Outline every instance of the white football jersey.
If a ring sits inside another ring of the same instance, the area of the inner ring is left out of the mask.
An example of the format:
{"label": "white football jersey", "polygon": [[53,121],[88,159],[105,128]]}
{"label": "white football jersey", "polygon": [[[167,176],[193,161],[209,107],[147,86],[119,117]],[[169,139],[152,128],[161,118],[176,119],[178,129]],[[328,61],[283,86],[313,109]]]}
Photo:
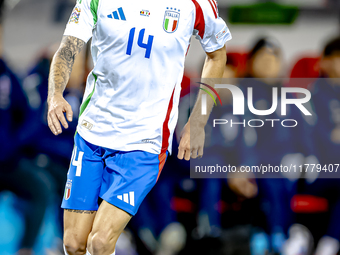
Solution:
{"label": "white football jersey", "polygon": [[94,68],[88,77],[77,130],[85,140],[95,145],[116,150],[127,151],[140,150],[158,154],[167,150],[171,151],[172,139],[178,116],[178,108],[185,57],[189,47],[191,36],[195,34],[206,52],[212,52],[223,47],[227,41],[231,39],[231,35],[225,23],[218,15],[216,0],[78,0],[63,35],[76,37],[86,42],[92,37],[92,55],[94,63]]}

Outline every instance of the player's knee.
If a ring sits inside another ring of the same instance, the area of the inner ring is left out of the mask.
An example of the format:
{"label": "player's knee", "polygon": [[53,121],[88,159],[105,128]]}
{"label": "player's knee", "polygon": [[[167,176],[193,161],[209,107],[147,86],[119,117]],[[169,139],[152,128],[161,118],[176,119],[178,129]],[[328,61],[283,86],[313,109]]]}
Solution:
{"label": "player's knee", "polygon": [[89,246],[91,251],[92,249],[92,255],[102,254],[103,252],[107,252],[114,251],[115,249],[116,242],[118,238],[118,232],[117,235],[114,233],[112,233],[99,232],[91,235],[90,234]]}
{"label": "player's knee", "polygon": [[66,251],[68,255],[85,255],[86,253],[86,242],[84,242],[77,240],[75,236],[74,237],[64,238],[64,246]]}

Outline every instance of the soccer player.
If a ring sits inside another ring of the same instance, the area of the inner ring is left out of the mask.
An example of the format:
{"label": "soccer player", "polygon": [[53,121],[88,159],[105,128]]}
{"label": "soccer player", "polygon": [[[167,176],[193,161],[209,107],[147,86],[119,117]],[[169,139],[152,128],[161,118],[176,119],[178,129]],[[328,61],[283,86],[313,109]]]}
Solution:
{"label": "soccer player", "polygon": [[[74,148],[68,175],[62,206],[65,210],[64,221],[64,244],[66,254],[114,254],[115,244],[119,236],[145,197],[157,181],[166,159],[171,150],[172,137],[177,120],[181,81],[183,74],[185,56],[189,47],[191,36],[196,35],[207,55],[202,78],[222,78],[226,57],[225,43],[232,37],[224,21],[218,15],[217,4],[214,0],[134,1],[78,0],[68,23],[60,47],[54,57],[50,70],[48,104],[48,122],[51,130],[56,136],[62,132],[61,123],[64,128],[68,127],[64,112],[68,121],[72,121],[72,111],[70,105],[63,99],[63,91],[68,81],[75,58],[87,41],[92,37],[92,54],[94,62],[94,68],[88,77],[83,103],[81,107]],[[184,128],[178,154],[179,158],[189,160],[203,155],[204,135],[204,127],[209,116],[200,114],[200,96],[189,120]],[[208,103],[208,111],[214,105],[211,99]],[[98,207],[99,196],[103,201]],[[193,121],[198,124],[190,126]],[[190,141],[190,135],[195,138]]]}
{"label": "soccer player", "polygon": [[0,192],[6,190],[10,191],[27,204],[27,206],[22,207],[21,212],[23,216],[25,230],[21,240],[20,247],[18,253],[20,255],[29,255],[33,254],[33,248],[37,239],[44,217],[45,211],[48,205],[49,197],[47,194],[51,192],[48,181],[46,181],[46,177],[41,170],[29,163],[23,150],[30,136],[26,134],[27,129],[31,127],[30,122],[31,113],[29,105],[19,80],[6,63],[0,53],[0,148]]}

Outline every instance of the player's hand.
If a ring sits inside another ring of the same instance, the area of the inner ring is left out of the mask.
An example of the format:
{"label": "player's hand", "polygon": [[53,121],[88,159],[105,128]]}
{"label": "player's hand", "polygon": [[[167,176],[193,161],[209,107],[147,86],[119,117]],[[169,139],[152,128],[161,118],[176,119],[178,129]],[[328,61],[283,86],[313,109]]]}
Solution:
{"label": "player's hand", "polygon": [[[178,157],[181,161],[183,158],[188,161],[192,158],[202,157],[203,155],[203,151],[205,138],[205,134],[204,127],[196,126],[190,127],[190,119],[189,121],[185,126],[182,132],[179,147]],[[192,134],[192,138],[190,138],[191,136]]]}
{"label": "player's hand", "polygon": [[60,95],[59,95],[51,97],[48,101],[48,114],[47,118],[48,122],[48,125],[53,134],[58,135],[62,133],[62,129],[60,124],[60,122],[65,129],[69,128],[68,127],[68,124],[64,116],[64,113],[66,113],[67,119],[70,123],[72,120],[73,116],[73,112],[71,107],[67,101]]}
{"label": "player's hand", "polygon": [[228,178],[228,184],[230,189],[236,194],[248,199],[252,198],[256,196],[258,192],[258,188],[256,183],[249,174],[245,173],[236,173],[231,175],[234,175],[229,177],[231,178]]}

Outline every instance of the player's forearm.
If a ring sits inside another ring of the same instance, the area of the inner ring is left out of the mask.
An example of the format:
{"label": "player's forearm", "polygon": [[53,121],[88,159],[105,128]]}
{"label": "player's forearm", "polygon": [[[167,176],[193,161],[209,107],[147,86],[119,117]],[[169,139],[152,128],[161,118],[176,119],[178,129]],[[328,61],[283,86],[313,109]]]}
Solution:
{"label": "player's forearm", "polygon": [[60,46],[58,50],[55,54],[52,61],[50,70],[49,81],[48,97],[49,99],[54,96],[58,95],[62,95],[64,91],[70,77],[72,70],[73,65],[76,57],[81,50],[85,44],[85,42],[77,38],[70,36],[64,36]]}
{"label": "player's forearm", "polygon": [[[213,87],[218,80],[223,77],[223,74],[226,63],[226,50],[224,46],[223,48],[219,50],[212,53],[208,54],[203,68],[202,76],[203,82]],[[200,89],[197,100],[193,109],[191,115],[190,119],[195,121],[195,123],[203,127],[205,126],[209,118],[209,116],[214,104],[214,102],[211,97],[207,97],[207,115],[202,115],[201,112],[202,97],[202,93],[206,93]],[[219,93],[219,89],[215,90]],[[211,94],[216,97],[214,93]]]}

